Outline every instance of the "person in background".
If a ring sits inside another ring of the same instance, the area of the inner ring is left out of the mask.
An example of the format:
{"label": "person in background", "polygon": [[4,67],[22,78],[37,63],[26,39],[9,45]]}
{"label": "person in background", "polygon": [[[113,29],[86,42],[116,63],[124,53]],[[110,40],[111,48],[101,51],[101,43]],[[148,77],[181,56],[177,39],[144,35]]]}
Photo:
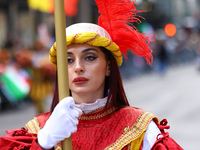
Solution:
{"label": "person in background", "polygon": [[36,41],[35,45],[35,49],[36,49],[33,54],[31,60],[31,66],[33,74],[32,77],[30,91],[29,95],[34,104],[36,109],[36,113],[39,114],[46,112],[47,108],[45,107],[47,104],[49,96],[51,99],[54,89],[53,87],[55,78],[55,74],[56,70],[54,66],[49,62],[48,57],[48,52],[46,48],[41,42],[37,41]]}
{"label": "person in background", "polygon": [[164,75],[166,72],[167,67],[168,63],[167,65],[168,61],[168,56],[164,41],[158,41],[159,44],[158,45],[159,50],[158,51],[158,55],[157,53],[159,62],[158,64],[159,64],[158,68],[159,66],[158,70],[159,74]]}
{"label": "person in background", "polygon": [[11,56],[7,49],[0,49],[0,74],[4,73],[6,67],[10,61],[11,60]]}

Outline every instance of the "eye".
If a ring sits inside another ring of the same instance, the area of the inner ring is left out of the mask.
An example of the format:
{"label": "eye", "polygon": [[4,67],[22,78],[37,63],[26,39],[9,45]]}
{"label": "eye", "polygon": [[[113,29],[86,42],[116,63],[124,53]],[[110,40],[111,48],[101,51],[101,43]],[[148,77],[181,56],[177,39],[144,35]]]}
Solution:
{"label": "eye", "polygon": [[68,58],[68,64],[75,62],[74,61],[72,58]]}
{"label": "eye", "polygon": [[90,55],[86,57],[85,60],[92,61],[96,59],[98,57],[96,56]]}

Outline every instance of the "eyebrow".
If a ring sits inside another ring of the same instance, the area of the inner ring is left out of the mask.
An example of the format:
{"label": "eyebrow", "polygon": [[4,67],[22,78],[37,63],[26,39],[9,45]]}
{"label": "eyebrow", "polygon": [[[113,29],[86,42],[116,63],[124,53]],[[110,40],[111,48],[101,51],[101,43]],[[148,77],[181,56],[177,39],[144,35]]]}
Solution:
{"label": "eyebrow", "polygon": [[[94,51],[99,52],[94,48],[86,48],[88,49],[84,49],[81,53],[84,53],[90,51]],[[66,52],[69,54],[74,54],[71,52]]]}

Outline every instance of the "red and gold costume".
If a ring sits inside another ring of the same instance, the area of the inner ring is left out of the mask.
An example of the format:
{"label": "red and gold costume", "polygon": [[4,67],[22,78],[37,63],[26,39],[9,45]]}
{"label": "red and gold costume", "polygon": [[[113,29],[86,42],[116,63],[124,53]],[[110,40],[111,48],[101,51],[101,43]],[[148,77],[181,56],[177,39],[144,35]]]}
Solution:
{"label": "red and gold costume", "polygon": [[[161,130],[162,138],[157,140],[151,150],[157,150],[155,149],[164,150],[170,149],[177,150],[183,150],[174,140],[169,137],[168,133],[165,133],[163,129],[167,128],[166,124],[158,125],[158,118],[154,115],[141,109],[130,107],[119,109],[115,107],[109,106],[107,110],[104,109],[104,107],[97,109],[96,110],[86,114],[85,113],[79,118],[78,131],[72,134],[72,144],[74,150],[87,150],[91,149],[106,150],[117,150],[121,149],[128,150],[141,150],[143,145],[143,138],[150,121],[155,121],[158,126]],[[35,150],[41,150],[40,146],[37,143],[37,134],[39,130],[43,127],[50,116],[50,112],[37,116],[26,124],[27,130],[23,128],[18,130],[7,131],[8,135],[0,138],[0,147],[6,149],[22,150],[26,149]],[[61,150],[60,144],[62,143],[58,143],[56,150]]]}
{"label": "red and gold costume", "polygon": [[[142,144],[142,140],[148,125],[153,118],[155,121],[159,121],[156,116],[143,110],[130,107],[119,109],[121,110],[116,110],[116,108],[110,106],[106,111],[103,107],[96,110],[87,114],[83,114],[79,119],[78,129],[77,132],[72,134],[72,139],[73,149],[79,149],[83,150],[94,149],[139,149]],[[28,122],[26,126],[31,133],[37,133],[44,125],[49,116],[49,113],[39,116]],[[57,149],[61,149],[59,145]]]}
{"label": "red and gold costume", "polygon": [[[134,150],[138,150],[142,149],[143,143],[143,138],[146,130],[151,120],[153,120],[158,124],[158,118],[154,115],[150,113],[140,109],[136,108],[128,107],[117,110],[117,108],[109,106],[106,111],[103,107],[91,112],[87,114],[83,114],[79,119],[78,129],[77,132],[72,134],[72,139],[73,149],[77,150],[82,149],[80,150],[97,149],[104,149],[109,150],[122,149],[126,150],[130,149]],[[8,149],[11,148],[16,147],[16,149],[22,150],[23,148],[40,150],[40,148],[36,142],[37,132],[44,126],[50,115],[50,113],[45,113],[35,118],[27,123],[26,126],[29,132],[24,129],[13,131],[15,132],[8,133],[9,137],[3,137],[0,139],[1,143],[0,146]],[[56,149],[61,150],[60,143],[59,143]],[[165,137],[165,141],[170,141],[169,138]],[[161,142],[161,147],[162,145],[164,150],[165,146]],[[179,148],[180,145],[174,144]],[[163,138],[159,141],[158,142],[163,141]],[[9,143],[8,145],[4,143]],[[156,144],[159,145],[160,143]]]}

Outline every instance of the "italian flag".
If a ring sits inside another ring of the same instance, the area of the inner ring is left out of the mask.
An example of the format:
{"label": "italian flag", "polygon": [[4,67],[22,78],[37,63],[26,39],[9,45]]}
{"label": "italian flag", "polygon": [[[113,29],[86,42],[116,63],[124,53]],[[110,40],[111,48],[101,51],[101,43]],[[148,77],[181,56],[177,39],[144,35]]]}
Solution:
{"label": "italian flag", "polygon": [[15,69],[14,67],[8,67],[3,74],[0,75],[0,77],[1,89],[3,93],[7,98],[8,100],[12,102],[16,102],[24,99],[28,94],[30,90],[30,81],[28,75],[25,71],[21,70],[20,71]]}
{"label": "italian flag", "polygon": [[[43,12],[50,13],[54,13],[54,0],[27,0],[29,8]],[[70,17],[74,17],[77,13],[77,10],[78,0],[64,0],[65,8],[65,15]]]}

